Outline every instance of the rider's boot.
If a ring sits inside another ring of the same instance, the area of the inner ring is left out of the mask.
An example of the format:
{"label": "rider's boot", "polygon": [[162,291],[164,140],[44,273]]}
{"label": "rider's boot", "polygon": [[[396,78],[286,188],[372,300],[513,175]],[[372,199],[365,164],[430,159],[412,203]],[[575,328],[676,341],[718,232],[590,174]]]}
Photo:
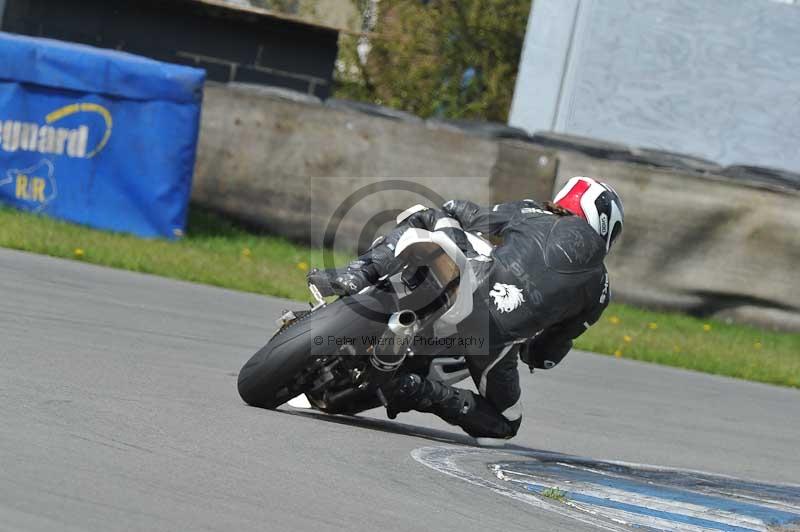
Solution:
{"label": "rider's boot", "polygon": [[321,270],[315,268],[307,274],[307,281],[317,287],[323,297],[336,295],[343,296],[357,294],[366,288],[375,284],[379,277],[376,269],[372,263],[361,260],[356,260],[348,265],[345,269],[339,270],[335,269]]}
{"label": "rider's boot", "polygon": [[516,434],[521,422],[521,418],[511,421],[506,418],[483,397],[468,390],[451,387],[442,383],[431,381],[414,374],[400,376],[383,388],[388,403],[387,413],[393,420],[398,413],[413,410],[432,413],[449,423],[460,427],[468,434],[474,437],[482,444],[495,444],[499,440],[511,439]]}

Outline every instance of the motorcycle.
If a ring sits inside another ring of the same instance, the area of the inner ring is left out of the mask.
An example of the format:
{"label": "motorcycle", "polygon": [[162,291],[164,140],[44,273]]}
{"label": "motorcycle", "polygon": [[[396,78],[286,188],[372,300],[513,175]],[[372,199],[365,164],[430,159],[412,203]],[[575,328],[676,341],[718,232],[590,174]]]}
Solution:
{"label": "motorcycle", "polygon": [[[287,311],[280,317],[278,330],[265,346],[252,356],[239,373],[238,390],[245,402],[253,406],[272,409],[304,393],[314,408],[327,413],[352,415],[387,403],[381,387],[391,380],[406,373],[415,373],[451,385],[470,377],[464,356],[439,355],[415,348],[416,338],[445,338],[454,334],[458,324],[471,314],[477,281],[467,256],[444,231],[409,228],[403,233],[394,251],[399,266],[396,272],[356,295],[338,298],[329,304],[311,283],[309,288],[316,302],[311,309]],[[492,245],[477,234],[466,233],[480,260],[490,260]],[[457,221],[451,218],[446,226],[457,227]]]}

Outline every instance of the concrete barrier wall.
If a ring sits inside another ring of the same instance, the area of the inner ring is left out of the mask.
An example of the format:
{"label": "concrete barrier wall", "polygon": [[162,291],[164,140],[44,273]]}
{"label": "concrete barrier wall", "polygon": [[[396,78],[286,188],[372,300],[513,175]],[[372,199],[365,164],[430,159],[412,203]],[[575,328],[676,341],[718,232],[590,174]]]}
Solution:
{"label": "concrete barrier wall", "polygon": [[571,151],[559,151],[558,187],[574,175],[600,176],[612,183],[625,201],[626,223],[622,238],[607,261],[612,276],[612,292],[617,299],[645,306],[681,310],[695,315],[727,318],[783,329],[800,330],[800,192],[757,184],[750,185],[724,177],[659,169],[643,165],[602,160]]}
{"label": "concrete barrier wall", "polygon": [[[614,183],[626,202],[626,226],[622,240],[608,259],[615,299],[647,306],[685,311],[701,316],[727,317],[777,328],[800,330],[800,208],[800,193],[700,173],[597,158],[567,149],[557,149],[520,141],[487,139],[417,121],[398,121],[327,107],[311,100],[283,98],[266,91],[244,87],[211,86],[206,89],[199,153],[192,200],[285,237],[321,244],[325,227],[335,226],[335,248],[350,252],[369,243],[397,212],[414,203],[436,203],[429,198],[467,198],[484,204],[524,197],[551,198],[557,173],[557,187],[573,175],[598,175]],[[366,196],[345,213],[335,213],[347,197],[361,189]],[[428,188],[430,192],[408,190],[408,181]],[[364,186],[388,186],[382,193]]]}
{"label": "concrete barrier wall", "polygon": [[[206,88],[198,159],[194,180],[193,201],[290,238],[321,243],[321,232],[333,221],[337,225],[336,248],[353,252],[359,239],[369,241],[389,217],[416,203],[435,204],[438,198],[465,197],[484,203],[520,197],[549,195],[555,174],[555,152],[515,140],[492,140],[469,135],[454,129],[381,118],[346,110],[329,108],[311,100],[291,100],[254,87],[213,85]],[[338,218],[333,215],[349,196],[362,189],[367,196]],[[386,190],[373,192],[362,187],[375,186]],[[420,185],[428,190],[414,191],[412,184]],[[364,232],[364,224],[371,221],[370,227]]]}

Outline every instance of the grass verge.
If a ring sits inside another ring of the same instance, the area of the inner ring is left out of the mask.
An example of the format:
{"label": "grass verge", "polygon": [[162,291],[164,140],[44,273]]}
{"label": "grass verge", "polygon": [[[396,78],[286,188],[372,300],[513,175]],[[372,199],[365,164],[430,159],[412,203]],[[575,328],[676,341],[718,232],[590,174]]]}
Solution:
{"label": "grass verge", "polygon": [[563,491],[556,487],[550,487],[552,488],[547,488],[542,491],[542,496],[555,500],[559,502],[567,502],[567,492]]}
{"label": "grass verge", "polygon": [[[179,241],[141,239],[130,235],[93,230],[86,227],[0,207],[0,247],[10,248],[107,266],[240,290],[295,299],[305,299],[309,296],[305,281],[305,275],[311,264],[322,265],[322,253],[280,238],[255,234],[215,214],[196,208],[190,209],[187,236]],[[350,258],[337,254],[333,260],[338,264],[346,263]]]}
{"label": "grass verge", "polygon": [[800,334],[771,332],[749,326],[695,318],[681,314],[649,311],[613,303],[597,323],[576,341],[576,347],[615,356],[645,361],[749,380],[800,388]]}
{"label": "grass verge", "polygon": [[[186,237],[180,241],[145,240],[128,235],[104,232],[0,207],[0,247],[10,248],[246,291],[308,301],[305,274],[309,268],[322,263],[322,252],[275,237],[254,234],[223,218],[199,209],[191,209]],[[770,332],[752,327],[698,319],[679,314],[648,311],[613,303],[598,323],[577,340],[576,346],[584,350],[750,380],[800,388],[800,335]],[[349,257],[337,254],[334,258],[336,264],[346,263]]]}

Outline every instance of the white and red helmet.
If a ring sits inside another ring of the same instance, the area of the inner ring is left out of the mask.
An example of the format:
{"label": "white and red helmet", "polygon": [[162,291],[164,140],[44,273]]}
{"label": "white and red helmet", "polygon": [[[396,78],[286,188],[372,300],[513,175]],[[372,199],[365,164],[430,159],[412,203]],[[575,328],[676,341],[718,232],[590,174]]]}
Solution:
{"label": "white and red helmet", "polygon": [[555,196],[554,203],[582,218],[606,241],[606,251],[610,250],[612,244],[622,231],[624,216],[624,212],[621,199],[611,186],[588,177],[572,177],[567,183]]}

